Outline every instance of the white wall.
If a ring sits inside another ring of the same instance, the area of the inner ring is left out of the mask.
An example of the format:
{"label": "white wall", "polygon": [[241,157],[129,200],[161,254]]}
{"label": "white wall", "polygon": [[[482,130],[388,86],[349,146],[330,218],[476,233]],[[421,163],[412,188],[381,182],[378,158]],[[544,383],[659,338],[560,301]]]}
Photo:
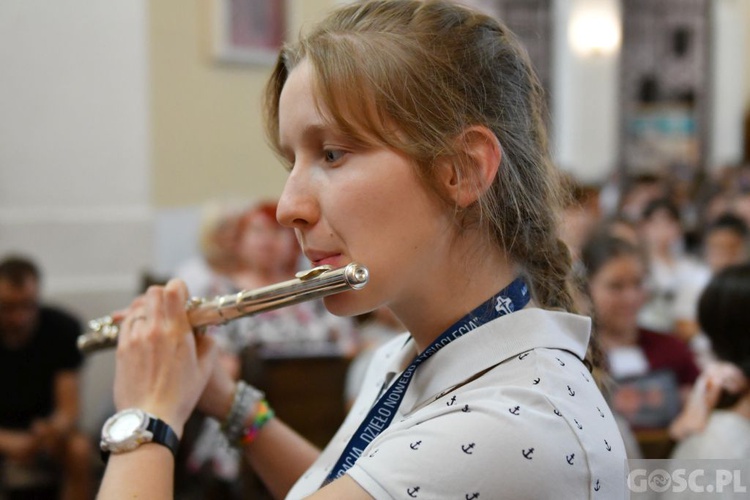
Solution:
{"label": "white wall", "polygon": [[570,172],[583,182],[592,183],[601,183],[615,167],[617,159],[617,145],[619,130],[618,87],[619,58],[617,52],[610,54],[578,54],[572,48],[570,42],[570,24],[582,11],[591,10],[608,13],[616,19],[620,19],[620,5],[618,0],[554,0],[554,52],[552,128],[553,155],[558,165]]}
{"label": "white wall", "polygon": [[747,5],[742,5],[748,0],[712,0],[713,37],[711,51],[713,80],[711,91],[711,98],[713,103],[708,154],[708,165],[713,168],[717,168],[740,161],[743,153],[743,127],[744,117],[747,110],[745,106],[745,94],[748,84],[745,80],[747,72],[748,60],[746,37],[748,28]]}
{"label": "white wall", "polygon": [[[14,0],[0,2],[0,217],[0,256],[10,251],[27,253],[37,259],[45,274],[45,293],[49,299],[66,305],[87,319],[125,305],[136,290],[140,273],[152,260],[152,228],[149,201],[149,138],[147,52],[147,21],[145,0]],[[94,415],[99,401],[86,400],[87,415]],[[109,384],[105,375],[90,382],[103,388]],[[103,357],[94,357],[89,365],[108,364]]]}

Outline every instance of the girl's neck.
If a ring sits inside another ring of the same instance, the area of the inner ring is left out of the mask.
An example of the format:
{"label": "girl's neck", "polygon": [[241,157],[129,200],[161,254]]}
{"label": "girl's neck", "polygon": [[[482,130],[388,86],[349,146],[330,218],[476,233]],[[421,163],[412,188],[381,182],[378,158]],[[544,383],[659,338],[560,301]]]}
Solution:
{"label": "girl's neck", "polygon": [[425,350],[436,338],[457,321],[488,299],[510,284],[518,275],[517,269],[503,257],[486,258],[478,265],[447,265],[441,268],[440,272],[426,278],[424,283],[414,284],[419,290],[403,300],[398,300],[389,305],[391,309],[411,334],[416,343],[418,352]]}

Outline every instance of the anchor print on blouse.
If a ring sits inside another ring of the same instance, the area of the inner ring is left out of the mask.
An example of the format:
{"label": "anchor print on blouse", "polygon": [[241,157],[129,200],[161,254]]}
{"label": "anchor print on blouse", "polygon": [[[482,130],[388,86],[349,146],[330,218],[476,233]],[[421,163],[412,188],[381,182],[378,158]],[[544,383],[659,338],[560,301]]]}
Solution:
{"label": "anchor print on blouse", "polygon": [[[534,459],[535,447],[521,449],[521,454],[525,459],[530,461]],[[565,460],[568,465],[572,466],[576,466],[576,453],[565,454]],[[520,406],[516,405],[507,409],[510,414],[518,416],[521,412]],[[570,397],[575,397],[577,391],[569,385],[565,386]],[[593,483],[592,487],[594,491],[598,492],[601,488],[600,480],[596,479]],[[583,430],[583,426],[577,418],[573,418],[573,422],[578,430]],[[604,443],[606,451],[611,451],[612,447],[605,438]],[[562,412],[557,408],[553,408],[554,414],[562,418]],[[597,405],[596,409],[601,418],[605,417],[603,411]],[[540,382],[540,378],[536,378],[531,382],[535,385]],[[556,358],[561,366],[566,366],[564,362],[558,358]],[[583,373],[581,373],[586,381],[589,381],[588,377]]]}
{"label": "anchor print on blouse", "polygon": [[[521,450],[522,456],[527,460],[533,460],[534,456],[535,448],[529,447]],[[576,462],[576,457],[575,453],[565,454],[565,462],[571,466],[575,466]],[[520,407],[518,405],[507,409],[509,413],[516,416],[520,415]],[[601,482],[597,478],[592,484],[592,489],[596,492],[601,491]],[[571,397],[575,397],[577,391],[572,387],[566,384],[567,394]],[[578,430],[583,430],[583,426],[577,418],[573,418],[573,423]],[[590,376],[584,372],[579,372],[586,383],[592,382]],[[612,448],[611,444],[604,438],[604,446],[607,451],[611,452]],[[596,411],[601,418],[607,417],[600,407],[596,406]],[[566,363],[558,357],[554,357],[561,367],[565,367]],[[541,377],[537,377],[532,380],[532,385],[538,385],[541,381]],[[557,408],[553,408],[553,411],[556,416],[562,417],[562,412]],[[528,355],[528,351],[518,356],[518,360],[522,360]]]}
{"label": "anchor print on blouse", "polygon": [[[460,445],[460,450],[466,455],[473,455],[476,447],[476,443],[471,442]],[[412,498],[418,498],[421,488],[419,485],[407,488],[407,494]],[[409,448],[414,451],[418,451],[423,443],[423,440],[418,440],[409,444]],[[465,499],[474,500],[480,497],[480,492],[472,492],[465,495]],[[371,456],[378,450],[375,450]]]}
{"label": "anchor print on blouse", "polygon": [[[601,489],[601,481],[597,478],[593,483],[592,488],[595,492],[599,492]],[[570,455],[566,455],[566,462],[570,465],[575,465],[575,454],[571,453]],[[599,406],[594,406],[600,418],[605,419],[606,415]],[[604,447],[608,452],[612,452],[612,447],[608,440],[603,439]],[[567,390],[570,397],[574,397],[576,393],[575,389],[568,385],[566,386]],[[582,377],[587,383],[591,382],[591,377],[584,372],[580,372]],[[573,421],[578,429],[582,431],[583,427],[578,420],[574,418]],[[562,413],[555,407],[554,412],[557,416],[562,416]],[[564,367],[564,363],[558,358],[556,358],[560,365]],[[535,378],[534,384],[538,383]]]}
{"label": "anchor print on blouse", "polygon": [[[456,395],[453,395],[445,404],[450,407],[454,406],[458,404]],[[471,410],[468,404],[464,404],[461,410],[463,413],[467,413],[471,412]]]}
{"label": "anchor print on blouse", "polygon": [[[412,498],[418,498],[418,495],[421,488],[419,486],[415,486],[411,488],[407,488],[406,493]],[[476,500],[480,498],[480,492],[469,493],[465,494],[465,500]]]}
{"label": "anchor print on blouse", "polygon": [[461,446],[462,452],[468,455],[472,455],[474,453],[474,449],[476,445],[476,444],[472,442]]}
{"label": "anchor print on blouse", "polygon": [[[460,402],[460,396],[452,395],[443,402],[449,407],[455,406],[465,412],[471,411],[469,405]],[[477,445],[473,442],[468,442],[461,445],[461,452],[466,455],[473,455]],[[535,456],[535,447],[522,448],[521,453],[525,460],[533,461]],[[565,463],[574,467],[579,463],[575,452],[564,454]],[[507,408],[509,414],[515,416],[521,416],[522,412],[520,405],[513,404]],[[575,385],[564,385],[569,397],[574,398],[577,394]],[[419,485],[408,489],[407,493],[412,498],[417,498],[420,491]],[[601,481],[597,478],[591,484],[592,490],[598,492],[602,489]],[[465,493],[465,498],[470,500],[479,499],[480,492]],[[416,440],[410,444],[411,450],[418,450],[422,444],[422,440]],[[582,431],[584,426],[577,418],[573,418],[572,423],[577,429]],[[596,411],[600,418],[606,418],[605,414],[600,407],[595,406]],[[611,451],[613,446],[604,438],[603,443],[606,450]],[[586,383],[592,381],[587,373],[579,372]],[[519,361],[525,359],[531,352],[525,352],[518,356]],[[542,380],[538,376],[531,381],[533,385],[538,385]],[[561,367],[566,367],[566,362],[559,358],[555,358]],[[562,417],[562,412],[557,408],[552,408],[555,415]]]}

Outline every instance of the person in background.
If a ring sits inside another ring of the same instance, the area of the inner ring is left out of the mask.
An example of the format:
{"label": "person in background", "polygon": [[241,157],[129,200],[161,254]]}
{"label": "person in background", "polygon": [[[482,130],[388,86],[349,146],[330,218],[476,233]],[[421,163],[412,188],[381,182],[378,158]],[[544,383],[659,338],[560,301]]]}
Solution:
{"label": "person in background", "polygon": [[233,287],[237,289],[251,289],[269,285],[292,278],[297,270],[300,253],[293,231],[279,224],[276,219],[277,201],[266,200],[256,203],[246,208],[241,215],[238,229],[237,264],[229,276]]}
{"label": "person in background", "polygon": [[[746,262],[750,257],[750,231],[742,219],[728,212],[716,217],[705,230],[703,237],[703,260],[713,275],[730,266]],[[717,360],[712,349],[710,338],[695,325],[698,330],[689,339],[689,344],[694,353],[697,362],[701,369],[705,369]]]}
{"label": "person in background", "polygon": [[92,446],[88,438],[78,430],[81,356],[76,345],[77,336],[83,331],[79,321],[69,313],[40,303],[41,275],[34,262],[22,256],[8,256],[0,262],[0,381],[0,462],[3,474],[0,487],[9,499],[62,499],[84,500],[93,496]]}
{"label": "person in background", "polygon": [[666,428],[682,408],[681,394],[687,395],[699,374],[699,370],[687,345],[678,338],[642,329],[638,323],[638,314],[645,301],[646,264],[642,252],[632,244],[603,232],[588,242],[582,253],[582,261],[587,273],[587,289],[591,302],[597,338],[605,356],[606,369],[616,384],[612,394],[613,409],[624,417],[634,429],[655,428]]}
{"label": "person in background", "polygon": [[[746,225],[750,226],[750,186],[744,185],[732,197],[730,203],[730,211],[742,219]],[[744,171],[746,176],[748,175],[746,172],[750,171],[747,167]],[[737,177],[741,177],[739,173]],[[746,180],[744,184],[747,184]]]}
{"label": "person in background", "polygon": [[[635,247],[640,249],[641,245],[640,238],[636,224],[624,217],[616,215],[601,220],[593,229],[589,234],[587,239],[582,245],[581,252],[590,241],[596,240],[600,240],[605,237],[611,237],[626,241]],[[591,303],[591,297],[588,288],[589,278],[587,269],[580,256],[577,264],[573,268],[573,276],[576,287],[576,293],[575,297],[579,312],[590,316],[593,315],[593,307]]]}
{"label": "person in background", "polygon": [[181,263],[175,271],[174,277],[181,279],[185,282],[191,295],[197,297],[213,297],[225,286],[220,283],[226,280],[230,274],[236,271],[238,264],[238,247],[240,232],[240,227],[244,206],[236,202],[216,201],[207,204],[203,207],[200,221],[198,242],[200,254]]}
{"label": "person in background", "polygon": [[641,326],[652,331],[675,334],[687,342],[698,333],[696,317],[698,296],[710,277],[710,270],[697,259],[687,255],[684,250],[683,234],[679,214],[675,205],[667,199],[657,199],[648,204],[644,210],[639,228],[648,259],[647,288],[649,292],[647,301],[639,314],[639,322]]}
{"label": "person in background", "polygon": [[650,173],[642,173],[627,177],[624,181],[616,212],[608,215],[618,215],[623,217],[633,223],[637,224],[641,221],[644,211],[648,204],[655,200],[665,198],[668,194],[668,190],[667,183],[663,177],[659,175]]}
{"label": "person in background", "polygon": [[[221,327],[217,337],[223,349],[236,355],[243,349],[251,345],[257,345],[266,351],[276,350],[301,353],[330,353],[334,351],[348,357],[353,355],[357,348],[357,341],[352,322],[332,315],[326,311],[321,301],[311,301],[241,319]],[[300,266],[300,249],[293,230],[280,224],[277,220],[277,201],[263,201],[253,205],[244,212],[239,226],[238,264],[219,294],[233,293],[245,289],[254,289],[293,279]]]}
{"label": "person in background", "polygon": [[[386,306],[408,330],[377,350],[359,395],[341,428],[321,452],[276,417],[259,389],[236,384],[215,362],[216,350],[209,336],[195,336],[186,321],[184,284],[176,281],[151,289],[123,312],[114,392],[119,412],[104,429],[105,449],[112,451],[99,494],[102,500],[139,496],[172,497],[173,447],[195,405],[217,420],[275,497],[332,499],[407,498],[625,498],[624,446],[615,421],[585,362],[591,320],[574,313],[569,281],[571,258],[556,229],[561,209],[559,173],[550,160],[545,124],[544,93],[527,55],[515,36],[498,20],[448,1],[371,1],[342,4],[296,42],[283,46],[266,89],[266,124],[270,142],[290,168],[275,217],[294,230],[306,257],[315,265],[342,266],[354,261],[368,266],[370,279],[365,288],[325,297],[326,309],[340,316],[355,316]],[[171,437],[126,451],[108,430],[138,411],[151,413],[149,420],[172,429]]]}
{"label": "person in background", "polygon": [[681,441],[673,452],[672,459],[750,459],[750,330],[750,264],[744,263],[725,268],[717,273],[709,283],[700,298],[698,318],[702,329],[710,339],[718,360],[705,369],[698,380],[685,408],[670,430],[674,438]]}
{"label": "person in background", "polygon": [[594,234],[609,234],[612,236],[628,242],[635,247],[641,248],[643,244],[641,238],[637,225],[624,217],[616,215],[602,221],[599,226],[594,232]]}
{"label": "person in background", "polygon": [[569,200],[564,206],[560,230],[560,238],[568,247],[575,266],[580,258],[581,249],[599,223],[601,219],[598,200],[598,191],[593,187],[582,185],[569,178],[565,184],[569,193]]}
{"label": "person in background", "polygon": [[726,213],[716,218],[705,230],[704,241],[704,260],[714,274],[729,266],[744,263],[750,258],[750,230],[742,218],[730,213]]}

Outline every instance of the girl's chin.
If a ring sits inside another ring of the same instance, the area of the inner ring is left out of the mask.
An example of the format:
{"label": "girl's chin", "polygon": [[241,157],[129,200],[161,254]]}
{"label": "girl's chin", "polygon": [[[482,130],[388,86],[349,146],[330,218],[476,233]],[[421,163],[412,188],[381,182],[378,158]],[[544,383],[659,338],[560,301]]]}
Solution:
{"label": "girl's chin", "polygon": [[360,291],[348,291],[342,293],[328,296],[323,299],[324,304],[328,312],[336,316],[345,317],[349,317],[367,313],[375,309],[376,307],[368,305]]}

